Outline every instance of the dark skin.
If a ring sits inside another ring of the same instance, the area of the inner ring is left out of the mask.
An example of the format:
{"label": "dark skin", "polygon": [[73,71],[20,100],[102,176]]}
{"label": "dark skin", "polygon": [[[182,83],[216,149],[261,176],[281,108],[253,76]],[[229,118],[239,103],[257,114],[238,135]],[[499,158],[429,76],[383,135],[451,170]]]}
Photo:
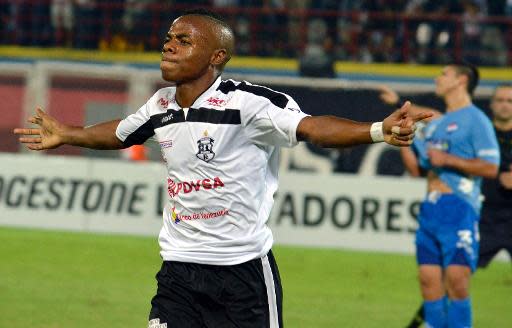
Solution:
{"label": "dark skin", "polygon": [[[210,87],[221,73],[224,66],[231,57],[234,47],[234,38],[231,31],[214,20],[207,17],[196,15],[186,15],[178,18],[172,23],[162,50],[161,70],[163,79],[176,85],[176,101],[182,107],[190,107],[199,96]],[[115,132],[120,120],[106,122],[87,127],[73,127],[61,123],[38,108],[35,115],[29,118],[28,121],[39,126],[38,128],[16,128],[13,133],[20,135],[19,140],[32,150],[42,150],[55,148],[65,144],[95,149],[122,149],[124,144],[116,137]],[[297,136],[299,140],[304,140],[323,147],[343,147],[373,142],[370,135],[370,123],[363,123],[330,116],[305,117],[297,126]],[[387,143],[398,146],[407,146],[411,144],[414,133],[413,126],[415,122],[430,117],[431,113],[427,111],[411,114],[410,103],[406,102],[404,106],[383,120],[384,139]]]}

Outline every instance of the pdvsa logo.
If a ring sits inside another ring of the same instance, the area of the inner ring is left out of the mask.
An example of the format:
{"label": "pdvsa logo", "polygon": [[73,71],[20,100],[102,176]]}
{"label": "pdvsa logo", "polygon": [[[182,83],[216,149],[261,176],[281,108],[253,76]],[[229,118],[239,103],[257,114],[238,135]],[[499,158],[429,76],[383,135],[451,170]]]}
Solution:
{"label": "pdvsa logo", "polygon": [[209,102],[207,103],[210,105],[218,107],[222,107],[226,105],[227,102],[224,100],[217,98],[211,97],[205,101]]}
{"label": "pdvsa logo", "polygon": [[216,177],[212,179],[208,178],[181,182],[176,182],[170,178],[167,179],[167,185],[168,193],[170,197],[174,197],[181,193],[185,193],[196,192],[202,189],[208,190],[211,189],[215,189],[224,187],[224,183],[220,177]]}
{"label": "pdvsa logo", "polygon": [[215,153],[213,151],[213,145],[215,140],[209,136],[208,137],[208,133],[205,129],[204,136],[205,137],[203,137],[197,141],[198,148],[198,152],[196,153],[196,157],[206,162],[210,161],[215,157]]}

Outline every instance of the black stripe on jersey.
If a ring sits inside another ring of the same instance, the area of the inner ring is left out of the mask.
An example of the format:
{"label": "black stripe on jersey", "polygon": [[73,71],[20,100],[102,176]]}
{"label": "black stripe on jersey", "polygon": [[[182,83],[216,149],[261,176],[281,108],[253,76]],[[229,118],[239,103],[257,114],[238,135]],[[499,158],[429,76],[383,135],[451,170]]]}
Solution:
{"label": "black stripe on jersey", "polygon": [[255,95],[264,97],[271,101],[275,106],[285,109],[288,102],[288,98],[283,94],[261,86],[249,85],[244,82],[242,82],[237,85],[232,81],[222,81],[217,89],[226,94],[232,91],[239,90],[251,93]]}
{"label": "black stripe on jersey", "polygon": [[143,144],[145,141],[154,135],[154,129],[151,120],[147,120],[144,124],[140,126],[133,132],[127,137],[123,143],[124,146],[129,147],[133,145]]}
{"label": "black stripe on jersey", "polygon": [[237,125],[241,124],[240,110],[230,109],[221,110],[217,110],[209,108],[190,108],[187,116],[186,121],[195,122],[202,122],[216,124],[232,124]]}

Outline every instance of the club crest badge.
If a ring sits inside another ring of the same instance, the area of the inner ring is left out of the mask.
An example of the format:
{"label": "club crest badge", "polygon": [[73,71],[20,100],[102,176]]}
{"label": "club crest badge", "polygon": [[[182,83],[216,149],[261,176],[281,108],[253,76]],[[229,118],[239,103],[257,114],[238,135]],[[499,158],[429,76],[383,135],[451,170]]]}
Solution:
{"label": "club crest badge", "polygon": [[204,135],[202,138],[197,141],[198,148],[198,152],[196,153],[196,157],[206,162],[207,162],[211,161],[215,156],[215,152],[214,154],[213,149],[214,139],[209,136],[208,137],[208,133],[205,129]]}

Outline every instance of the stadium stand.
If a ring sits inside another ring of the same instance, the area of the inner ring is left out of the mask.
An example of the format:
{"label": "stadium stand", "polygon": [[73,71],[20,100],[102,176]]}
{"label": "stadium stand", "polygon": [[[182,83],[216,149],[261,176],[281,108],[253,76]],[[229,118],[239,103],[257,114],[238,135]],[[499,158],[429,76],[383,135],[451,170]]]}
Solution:
{"label": "stadium stand", "polygon": [[512,6],[509,1],[499,0],[418,1],[414,0],[373,1],[366,0],[345,1],[269,0],[265,1],[235,0],[186,1],[124,0],[99,1],[89,0],[72,1],[68,0],[18,1],[0,0],[0,19],[1,23],[0,44],[45,47],[59,46],[85,49],[150,51],[159,49],[169,21],[178,16],[180,12],[193,6],[204,6],[224,16],[236,30],[238,41],[237,54],[248,56],[297,57],[314,45],[322,44],[326,38],[332,42],[330,53],[335,60],[348,60],[368,62],[409,62],[433,64],[442,64],[448,61],[465,59],[479,65],[503,66],[512,63]]}

